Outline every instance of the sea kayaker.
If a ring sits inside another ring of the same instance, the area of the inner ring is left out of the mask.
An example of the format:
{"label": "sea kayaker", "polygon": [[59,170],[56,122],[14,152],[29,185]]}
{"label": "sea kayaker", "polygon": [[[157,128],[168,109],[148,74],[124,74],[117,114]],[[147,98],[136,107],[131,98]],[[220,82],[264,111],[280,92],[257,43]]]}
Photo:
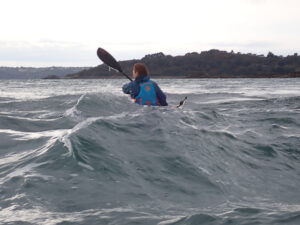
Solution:
{"label": "sea kayaker", "polygon": [[133,67],[133,75],[134,81],[128,83],[123,86],[123,92],[126,94],[130,94],[130,96],[136,101],[134,102],[141,105],[156,106],[167,106],[168,104],[166,101],[166,96],[159,87],[156,82],[150,80],[149,72],[145,64],[141,63],[136,63]]}

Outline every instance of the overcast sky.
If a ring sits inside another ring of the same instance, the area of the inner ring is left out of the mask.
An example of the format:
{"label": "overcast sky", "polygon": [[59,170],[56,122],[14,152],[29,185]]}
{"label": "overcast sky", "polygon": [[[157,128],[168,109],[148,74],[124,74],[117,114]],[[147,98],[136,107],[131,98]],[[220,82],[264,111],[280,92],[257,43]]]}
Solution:
{"label": "overcast sky", "polygon": [[199,52],[211,49],[232,50],[236,52],[266,54],[270,51],[276,54],[283,55],[300,53],[300,0],[125,0],[9,0],[0,0],[0,66],[94,66],[100,63],[96,55],[97,48],[102,47],[106,49],[119,60],[140,58],[146,54],[161,52],[173,55],[179,55],[194,51]]}

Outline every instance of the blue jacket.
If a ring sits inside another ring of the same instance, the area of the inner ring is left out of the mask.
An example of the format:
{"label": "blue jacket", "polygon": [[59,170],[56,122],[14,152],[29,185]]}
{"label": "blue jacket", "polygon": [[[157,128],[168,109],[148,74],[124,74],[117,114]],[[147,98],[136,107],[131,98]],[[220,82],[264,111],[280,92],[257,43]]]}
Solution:
{"label": "blue jacket", "polygon": [[[148,76],[138,76],[135,80],[129,83],[128,83],[123,86],[123,92],[126,94],[131,94],[129,95],[133,98],[135,98],[139,95],[140,89],[140,88],[139,84],[150,80],[150,77]],[[159,103],[162,106],[167,106],[168,104],[166,101],[166,96],[159,87],[154,81],[152,81],[154,86]]]}

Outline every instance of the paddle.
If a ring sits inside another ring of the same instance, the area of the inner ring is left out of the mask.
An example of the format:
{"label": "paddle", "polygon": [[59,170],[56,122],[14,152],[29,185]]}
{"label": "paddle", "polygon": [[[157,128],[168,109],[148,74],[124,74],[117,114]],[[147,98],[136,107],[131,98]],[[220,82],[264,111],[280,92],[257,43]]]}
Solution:
{"label": "paddle", "polygon": [[128,76],[128,75],[124,73],[120,65],[111,54],[110,54],[105,50],[102,48],[98,48],[97,53],[97,54],[101,61],[110,67],[116,70],[122,74],[131,81],[133,80]]}
{"label": "paddle", "polygon": [[187,100],[187,96],[185,96],[185,98],[181,101],[180,101],[179,105],[176,106],[176,108],[179,108],[184,105],[185,101]]}

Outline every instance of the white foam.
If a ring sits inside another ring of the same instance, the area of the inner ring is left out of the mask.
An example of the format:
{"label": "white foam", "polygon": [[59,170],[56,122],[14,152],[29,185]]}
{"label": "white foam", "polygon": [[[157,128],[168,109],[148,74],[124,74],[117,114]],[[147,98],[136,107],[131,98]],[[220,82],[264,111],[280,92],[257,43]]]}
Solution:
{"label": "white foam", "polygon": [[184,216],[175,216],[173,217],[172,217],[164,221],[158,223],[157,225],[165,225],[174,223],[179,221],[184,218],[186,217]]}
{"label": "white foam", "polygon": [[80,162],[78,162],[78,165],[82,166],[84,168],[88,169],[92,171],[94,171],[94,168],[91,166],[87,164]]}
{"label": "white foam", "polygon": [[24,177],[22,178],[29,177],[41,177],[45,180],[49,180],[50,176],[46,176],[38,174],[33,172],[35,167],[37,167],[45,164],[49,162],[44,162],[42,163],[31,163],[26,165],[26,166],[18,168],[16,168],[10,173],[6,175],[0,179],[0,184],[2,184],[9,180],[10,179],[14,177]]}
{"label": "white foam", "polygon": [[30,132],[18,131],[10,129],[0,129],[0,133],[4,133],[17,138],[14,139],[17,140],[27,140],[38,139],[44,137],[53,137],[53,138],[61,136],[68,130],[64,129],[58,130],[53,130],[34,132]]}
{"label": "white foam", "polygon": [[80,114],[80,112],[77,108],[80,103],[85,96],[85,94],[84,94],[79,97],[81,98],[79,98],[74,106],[67,110],[66,111],[64,114],[64,116],[68,117],[69,116],[74,117]]}

